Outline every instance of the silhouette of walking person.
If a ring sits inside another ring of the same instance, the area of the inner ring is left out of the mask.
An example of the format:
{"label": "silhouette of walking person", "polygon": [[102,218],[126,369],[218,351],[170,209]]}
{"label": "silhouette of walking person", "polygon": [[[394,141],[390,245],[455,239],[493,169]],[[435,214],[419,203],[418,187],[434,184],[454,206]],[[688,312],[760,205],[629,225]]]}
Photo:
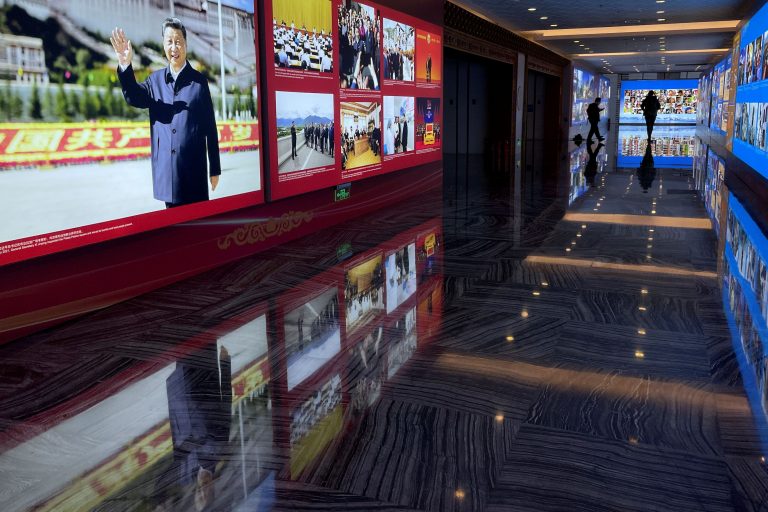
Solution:
{"label": "silhouette of walking person", "polygon": [[587,139],[588,143],[592,139],[592,135],[595,134],[600,142],[604,140],[599,131],[598,126],[600,120],[600,112],[605,109],[599,107],[601,101],[601,97],[597,97],[594,102],[587,107],[587,114],[590,125],[590,130]]}
{"label": "silhouette of walking person", "polygon": [[605,144],[599,143],[593,152],[592,145],[588,143],[587,150],[589,158],[584,170],[584,175],[588,185],[595,187],[595,178],[597,174],[597,170],[598,166],[597,157],[600,151],[604,146]]}
{"label": "silhouette of walking person", "polygon": [[637,171],[637,176],[644,193],[647,193],[655,178],[656,174],[654,159],[650,142],[646,147],[644,156],[641,162],[641,164]]}
{"label": "silhouette of walking person", "polygon": [[641,104],[641,109],[642,109],[646,124],[648,140],[650,141],[655,121],[659,110],[661,107],[659,100],[652,89],[643,100]]}

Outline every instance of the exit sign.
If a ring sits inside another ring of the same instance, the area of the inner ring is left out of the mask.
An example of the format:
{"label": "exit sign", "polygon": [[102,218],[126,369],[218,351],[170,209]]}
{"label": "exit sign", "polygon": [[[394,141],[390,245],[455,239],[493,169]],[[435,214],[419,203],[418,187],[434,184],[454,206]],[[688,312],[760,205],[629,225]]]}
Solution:
{"label": "exit sign", "polygon": [[347,183],[340,185],[336,186],[334,193],[334,198],[335,202],[337,202],[349,199],[351,195],[351,183]]}

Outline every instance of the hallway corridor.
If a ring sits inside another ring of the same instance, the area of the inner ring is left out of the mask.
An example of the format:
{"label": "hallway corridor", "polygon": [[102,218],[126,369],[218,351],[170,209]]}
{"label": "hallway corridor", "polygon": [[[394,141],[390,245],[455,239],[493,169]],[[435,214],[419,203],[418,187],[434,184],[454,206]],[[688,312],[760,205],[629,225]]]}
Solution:
{"label": "hallway corridor", "polygon": [[[604,168],[584,187],[583,167],[559,169],[558,195],[529,195],[517,204],[510,184],[483,171],[481,162],[459,162],[446,156],[445,189],[204,274],[0,348],[0,475],[2,510],[228,510],[636,511],[767,510],[768,480],[761,443],[741,381],[717,280],[716,239],[689,170],[657,169],[646,194],[634,169]],[[401,286],[380,273],[393,253],[404,280],[415,279],[416,292],[399,291],[397,307],[377,310],[378,290]],[[172,447],[168,428],[176,432],[185,413],[192,423],[218,424],[224,435],[190,438],[190,447]],[[191,453],[211,462],[215,479],[204,486],[184,465]],[[351,283],[349,269],[370,264],[370,296]],[[346,300],[358,302],[368,315],[353,327],[344,321]],[[218,402],[230,379],[233,404]],[[400,250],[415,242],[415,261]],[[450,183],[472,182],[459,193]],[[190,394],[175,391],[178,377]]]}

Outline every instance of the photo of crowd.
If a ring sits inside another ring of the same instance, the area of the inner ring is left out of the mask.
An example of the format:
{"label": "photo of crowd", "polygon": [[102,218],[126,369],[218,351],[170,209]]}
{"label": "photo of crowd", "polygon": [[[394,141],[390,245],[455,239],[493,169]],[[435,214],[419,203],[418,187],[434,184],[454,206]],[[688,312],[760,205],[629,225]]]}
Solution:
{"label": "photo of crowd", "polygon": [[381,54],[380,50],[381,30],[381,18],[372,7],[355,2],[344,2],[339,6],[338,19],[338,31],[340,55],[340,89],[351,89],[380,90],[381,70]]}
{"label": "photo of crowd", "polygon": [[416,248],[415,243],[412,243],[387,256],[385,264],[386,270],[386,281],[387,293],[386,297],[387,313],[391,313],[399,306],[415,293],[417,285],[416,278]]}
{"label": "photo of crowd", "polygon": [[276,91],[276,109],[278,172],[282,174],[302,170],[335,165],[334,142],[333,106],[334,98],[332,94],[307,93]]}
{"label": "photo of crowd", "polygon": [[338,288],[331,288],[312,300],[287,314],[284,321],[285,341],[285,349],[287,360],[287,382],[289,391],[306,379],[319,369],[341,350],[341,340],[339,318]]}
{"label": "photo of crowd", "polygon": [[290,444],[292,448],[312,431],[317,424],[331,413],[336,407],[341,405],[342,395],[342,383],[340,374],[336,374],[329,380],[297,409],[293,412],[290,436]]}
{"label": "photo of crowd", "polygon": [[398,97],[386,96],[383,101],[384,103],[384,125],[385,129],[384,138],[384,155],[393,155],[403,153],[414,150],[414,146],[415,137],[413,133],[415,128],[414,109],[414,97]]}
{"label": "photo of crowd", "polygon": [[341,154],[342,170],[348,170],[380,163],[382,158],[381,151],[381,104],[377,102],[342,102],[340,110],[341,130]]}
{"label": "photo of crowd", "polygon": [[440,106],[440,99],[436,98],[417,98],[415,115],[416,129],[415,135],[416,137],[415,146],[416,150],[441,146],[441,132],[442,112]]}
{"label": "photo of crowd", "polygon": [[429,32],[421,30],[417,30],[416,35],[416,78],[419,83],[438,84],[442,81],[442,41],[439,35]]}
{"label": "photo of crowd", "polygon": [[348,333],[366,324],[385,309],[384,298],[384,278],[383,259],[380,254],[346,271],[345,279],[345,291],[344,296],[346,312],[346,327]]}
{"label": "photo of crowd", "polygon": [[[696,114],[698,101],[698,89],[669,89],[656,91],[661,107],[658,113],[659,116],[673,114]],[[631,89],[625,91],[623,108],[623,112],[627,114],[636,114],[643,115],[641,104],[650,90],[642,89]]]}
{"label": "photo of crowd", "polygon": [[734,125],[734,138],[744,142],[763,152],[768,152],[768,141],[766,135],[766,123],[768,123],[768,103],[737,103],[735,108]]}
{"label": "photo of crowd", "polygon": [[384,51],[384,78],[392,80],[406,81],[410,82],[414,80],[415,76],[414,64],[415,54],[415,32],[414,28],[385,18],[383,21]]}
{"label": "photo of crowd", "polygon": [[273,36],[274,66],[288,69],[329,73],[333,71],[333,41],[331,33],[331,10],[327,1],[319,0],[304,0],[300,2],[283,0],[272,0],[273,14]]}
{"label": "photo of crowd", "polygon": [[745,85],[768,79],[768,59],[765,59],[765,47],[768,42],[768,30],[764,34],[759,36],[740,50],[737,83],[738,86]]}

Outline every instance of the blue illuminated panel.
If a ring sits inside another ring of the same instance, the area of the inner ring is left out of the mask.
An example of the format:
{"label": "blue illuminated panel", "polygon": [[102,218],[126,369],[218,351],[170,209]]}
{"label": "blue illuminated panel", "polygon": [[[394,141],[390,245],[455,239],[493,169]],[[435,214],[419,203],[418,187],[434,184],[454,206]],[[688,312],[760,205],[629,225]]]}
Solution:
{"label": "blue illuminated panel", "polygon": [[621,123],[641,123],[645,122],[640,106],[642,101],[646,96],[649,90],[654,90],[659,98],[662,108],[658,113],[655,123],[664,124],[695,124],[697,120],[698,90],[698,80],[663,80],[657,81],[643,80],[641,81],[626,81],[622,83],[621,98],[621,110],[619,119]]}

